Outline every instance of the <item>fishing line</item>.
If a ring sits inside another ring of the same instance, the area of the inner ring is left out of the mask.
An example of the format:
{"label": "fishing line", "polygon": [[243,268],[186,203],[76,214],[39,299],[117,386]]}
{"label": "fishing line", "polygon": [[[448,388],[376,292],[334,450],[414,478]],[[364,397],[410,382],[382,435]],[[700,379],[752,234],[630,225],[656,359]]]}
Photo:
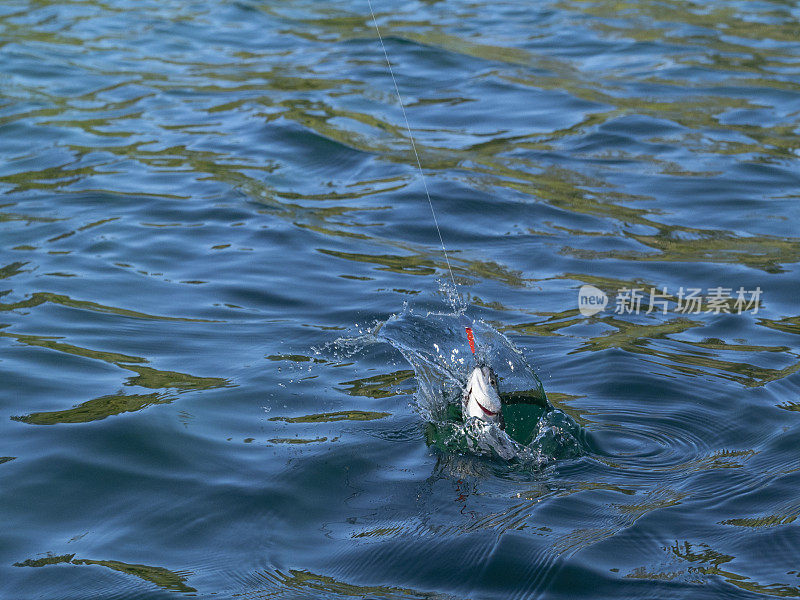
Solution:
{"label": "fishing line", "polygon": [[388,54],[380,31],[372,5],[371,0],[367,0],[372,18],[387,64],[406,126],[412,150],[416,160],[420,176],[438,235],[443,253],[455,292],[457,293],[458,289],[440,228],[431,198],[420,159],[405,108]]}

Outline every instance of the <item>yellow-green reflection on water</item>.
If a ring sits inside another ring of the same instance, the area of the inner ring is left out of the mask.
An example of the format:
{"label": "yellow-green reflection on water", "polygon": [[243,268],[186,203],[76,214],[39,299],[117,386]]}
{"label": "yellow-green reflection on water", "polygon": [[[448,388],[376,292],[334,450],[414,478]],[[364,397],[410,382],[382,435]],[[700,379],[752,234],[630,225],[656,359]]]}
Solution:
{"label": "yellow-green reflection on water", "polygon": [[29,559],[13,564],[17,567],[43,567],[55,564],[87,565],[102,566],[118,572],[134,576],[140,579],[154,584],[160,588],[168,591],[186,593],[196,592],[196,589],[186,585],[186,580],[192,573],[187,571],[175,572],[161,567],[138,564],[133,564],[112,560],[76,559],[74,554],[57,556],[49,556],[37,559]]}
{"label": "yellow-green reflection on water", "polygon": [[62,410],[42,412],[36,412],[23,416],[11,416],[13,420],[35,425],[50,425],[70,423],[86,423],[100,420],[119,414],[138,411],[153,405],[171,403],[176,397],[161,393],[152,393],[148,394],[114,394],[100,397],[84,402],[73,408]]}
{"label": "yellow-green reflection on water", "polygon": [[401,370],[373,376],[351,381],[342,382],[340,389],[352,396],[362,396],[376,399],[389,397],[402,393],[392,389],[415,376],[412,370],[403,369]]}
{"label": "yellow-green reflection on water", "polygon": [[699,575],[721,577],[728,583],[746,591],[777,597],[800,597],[800,588],[783,584],[764,584],[746,576],[721,567],[736,560],[735,556],[715,551],[707,544],[703,543],[697,544],[686,541],[682,542],[676,541],[674,545],[670,545],[668,549],[674,556],[692,564],[689,571]]}
{"label": "yellow-green reflection on water", "polygon": [[[796,116],[798,26],[793,3],[566,0],[515,7],[512,2],[376,6],[452,259],[454,276],[472,298],[472,308],[550,363],[549,400],[587,429],[630,447],[583,458],[579,483],[551,471],[519,484],[458,456],[446,467],[412,462],[413,434],[375,445],[374,438],[402,419],[413,373],[396,365],[322,360],[307,349],[331,332],[396,313],[410,295],[425,305],[434,279],[446,274],[421,190],[416,164],[373,29],[361,5],[280,3],[112,4],[89,2],[32,2],[0,17],[6,61],[0,100],[0,124],[13,150],[2,150],[0,223],[14,239],[12,256],[0,264],[2,326],[0,340],[12,349],[0,362],[21,385],[10,392],[11,434],[64,437],[87,464],[98,459],[82,446],[86,438],[101,440],[108,424],[130,424],[146,437],[148,421],[129,414],[179,399],[193,411],[163,408],[191,453],[213,450],[207,439],[243,439],[255,461],[239,461],[241,448],[201,462],[197,500],[161,487],[151,498],[130,497],[153,514],[153,527],[118,507],[113,535],[128,545],[132,530],[155,539],[168,530],[187,548],[187,564],[206,564],[208,547],[223,545],[213,576],[233,575],[238,596],[322,595],[431,598],[456,586],[448,575],[423,593],[383,561],[379,572],[347,555],[357,542],[396,549],[407,535],[420,560],[439,567],[419,536],[448,551],[449,536],[489,541],[493,553],[453,597],[488,595],[517,575],[543,595],[551,578],[539,553],[552,555],[570,576],[592,561],[591,551],[622,557],[609,595],[631,596],[628,580],[652,597],[674,590],[642,587],[649,581],[737,586],[747,593],[797,596],[792,584],[759,584],[783,573],[758,555],[761,529],[791,533],[798,513],[793,505],[735,495],[736,510],[724,509],[725,493],[708,501],[709,489],[789,471],[793,456],[770,448],[793,433],[800,321],[786,299],[800,256],[800,237],[791,229],[798,148]],[[580,317],[572,291],[589,282],[610,294],[623,287],[649,288],[713,275],[769,286],[757,315],[729,316]],[[684,523],[701,527],[727,554],[696,556],[676,543],[675,561],[695,560],[689,570],[635,562]],[[194,593],[183,573],[114,561],[76,559],[70,554],[19,563],[103,566],[172,592]],[[301,569],[261,572],[247,584],[238,575],[266,546],[279,565],[307,565],[303,552],[329,551],[332,577]],[[264,533],[255,519],[273,509],[268,501],[249,511],[247,498],[286,494],[324,499],[293,516],[287,506]],[[519,544],[529,562],[490,581],[495,560],[503,560],[510,543]],[[675,418],[641,409],[651,389],[675,396]],[[651,386],[626,390],[611,369],[619,358]],[[64,518],[44,540],[63,554],[73,521]],[[70,381],[85,385],[77,400],[65,401],[48,389]],[[219,487],[239,477],[253,481],[214,506]],[[114,415],[121,417],[92,427],[26,428],[18,424],[93,423]],[[21,487],[25,496],[25,460],[4,467]],[[332,465],[357,465],[341,492]],[[232,534],[213,529],[213,509],[230,516]],[[473,495],[460,507],[439,488],[467,480],[452,496]],[[427,477],[408,504],[395,485],[412,487]],[[109,389],[96,390],[91,372],[113,379]],[[205,577],[202,593],[231,593]],[[347,429],[347,443],[334,443],[334,428]],[[579,573],[569,591],[586,596]],[[648,456],[636,453],[648,440],[658,447]],[[31,533],[48,512],[43,510],[28,521]],[[336,523],[358,524],[337,537]],[[260,405],[284,416],[265,420]],[[611,399],[594,381],[613,384]],[[703,406],[681,421],[685,406]]]}
{"label": "yellow-green reflection on water", "polygon": [[260,598],[282,596],[289,592],[315,596],[320,594],[330,597],[334,596],[368,598],[387,598],[391,599],[410,598],[426,600],[432,596],[427,593],[420,592],[407,588],[373,585],[358,585],[345,582],[329,576],[317,574],[307,570],[292,569],[284,570],[277,570],[257,572],[253,575],[259,581],[259,585],[252,591],[239,596],[246,598]]}
{"label": "yellow-green reflection on water", "polygon": [[45,303],[51,303],[73,308],[101,313],[107,313],[127,317],[139,319],[185,322],[208,323],[215,322],[210,320],[153,315],[131,310],[109,306],[90,301],[76,300],[65,295],[48,292],[35,292],[28,299],[10,303],[0,303],[0,311],[9,311],[40,306]]}
{"label": "yellow-green reflection on water", "polygon": [[[179,392],[214,389],[233,385],[229,380],[218,377],[200,377],[181,372],[160,370],[140,364],[149,362],[145,358],[112,352],[94,350],[58,341],[58,338],[0,332],[0,337],[10,338],[21,344],[43,348],[71,355],[112,364],[137,374],[126,380],[125,385],[156,389],[174,389]],[[69,409],[31,413],[24,416],[12,416],[13,420],[35,425],[49,425],[61,423],[84,423],[104,419],[109,416],[141,410],[155,404],[163,404],[171,402],[175,399],[175,395],[159,392],[148,394],[126,394],[121,392],[115,394],[107,395],[89,400]]]}
{"label": "yellow-green reflection on water", "polygon": [[273,417],[268,420],[275,421],[281,421],[289,423],[312,423],[333,422],[345,420],[350,421],[368,421],[385,418],[392,415],[387,412],[351,410],[348,411],[340,411],[328,413],[323,413],[307,415],[296,417]]}
{"label": "yellow-green reflection on water", "polygon": [[269,443],[276,444],[305,444],[320,443],[328,441],[328,437],[312,438],[314,439],[294,437],[296,438],[271,438],[267,440]]}

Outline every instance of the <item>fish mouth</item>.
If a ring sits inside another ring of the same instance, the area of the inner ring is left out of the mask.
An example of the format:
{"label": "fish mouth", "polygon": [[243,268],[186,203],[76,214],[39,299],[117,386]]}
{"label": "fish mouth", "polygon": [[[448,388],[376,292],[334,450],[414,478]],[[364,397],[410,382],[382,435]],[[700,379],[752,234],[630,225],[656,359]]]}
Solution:
{"label": "fish mouth", "polygon": [[476,398],[475,401],[478,406],[487,416],[492,417],[496,416],[499,412],[493,412],[484,407]]}

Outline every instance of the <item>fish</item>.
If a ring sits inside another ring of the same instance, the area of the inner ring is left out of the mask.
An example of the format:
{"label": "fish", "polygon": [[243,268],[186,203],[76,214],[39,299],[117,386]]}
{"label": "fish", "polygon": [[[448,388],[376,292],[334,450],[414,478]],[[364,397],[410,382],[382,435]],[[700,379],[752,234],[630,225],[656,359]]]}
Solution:
{"label": "fish", "polygon": [[504,430],[505,426],[502,411],[502,406],[498,388],[496,374],[490,366],[481,365],[474,368],[471,373],[464,388],[462,399],[462,411],[465,420],[476,418],[487,423],[494,423]]}

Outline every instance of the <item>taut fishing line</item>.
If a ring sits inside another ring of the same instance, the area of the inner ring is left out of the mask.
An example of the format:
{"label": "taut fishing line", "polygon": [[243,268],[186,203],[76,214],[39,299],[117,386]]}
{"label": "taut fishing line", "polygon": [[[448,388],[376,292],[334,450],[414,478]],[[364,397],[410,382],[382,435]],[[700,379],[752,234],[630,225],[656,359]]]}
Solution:
{"label": "taut fishing line", "polygon": [[382,48],[395,90],[405,123],[413,153],[419,170],[420,176],[438,235],[443,253],[455,292],[457,293],[458,289],[440,228],[428,188],[427,184],[406,111],[393,70],[376,18],[372,5],[371,0],[367,0],[374,25]]}
{"label": "taut fishing line", "polygon": [[[433,204],[428,188],[421,162],[405,107],[402,99],[394,72],[377,21],[371,0],[367,0],[373,23],[384,55],[406,126],[411,146],[418,168],[420,176],[436,230],[454,289],[454,293],[458,295],[458,286],[456,282]],[[471,327],[464,323],[472,355],[476,354],[473,331]]]}

